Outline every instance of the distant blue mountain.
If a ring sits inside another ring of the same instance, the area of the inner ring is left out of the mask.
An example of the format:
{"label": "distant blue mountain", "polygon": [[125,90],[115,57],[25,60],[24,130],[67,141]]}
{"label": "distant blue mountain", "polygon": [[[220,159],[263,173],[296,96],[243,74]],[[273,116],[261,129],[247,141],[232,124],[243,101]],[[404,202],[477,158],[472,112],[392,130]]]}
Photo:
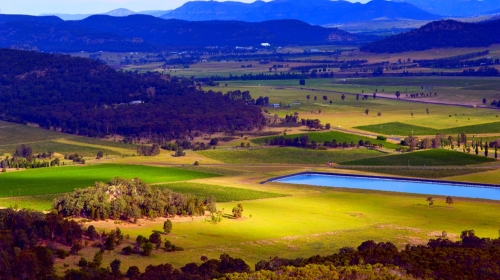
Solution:
{"label": "distant blue mountain", "polygon": [[492,11],[500,9],[500,0],[401,0],[414,5],[419,8],[424,10],[430,13],[444,16],[467,17],[487,14],[491,14]]}
{"label": "distant blue mountain", "polygon": [[352,3],[347,1],[313,0],[275,0],[270,2],[257,1],[250,4],[228,1],[229,2],[207,1],[191,1],[178,8],[163,15],[162,18],[169,19],[179,19],[193,21],[222,20],[237,20],[251,22],[258,22],[267,20],[290,19],[297,19],[312,24],[321,25],[371,20],[380,18],[426,20],[433,20],[441,18],[407,3],[381,0],[372,0],[366,4]]}

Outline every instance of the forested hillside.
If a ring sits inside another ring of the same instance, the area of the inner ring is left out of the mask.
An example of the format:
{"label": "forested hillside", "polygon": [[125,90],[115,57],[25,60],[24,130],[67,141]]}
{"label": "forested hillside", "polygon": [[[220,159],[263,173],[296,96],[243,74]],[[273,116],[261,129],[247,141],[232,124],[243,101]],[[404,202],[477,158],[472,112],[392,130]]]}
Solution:
{"label": "forested hillside", "polygon": [[0,15],[0,47],[19,47],[44,51],[66,52],[93,51],[116,51],[120,52],[161,50],[213,46],[255,46],[265,42],[275,45],[309,45],[335,43],[354,43],[367,42],[369,38],[352,34],[335,28],[326,28],[318,26],[313,26],[297,20],[279,20],[254,23],[239,21],[219,21],[191,22],[180,20],[167,20],[146,15],[133,15],[125,17],[114,17],[103,15],[92,16],[80,21],[63,21],[55,17],[39,17]]}
{"label": "forested hillside", "polygon": [[[121,73],[99,62],[88,59],[76,58],[64,55],[52,55],[34,52],[0,49],[0,119],[21,123],[31,122],[48,129],[58,129],[68,133],[92,136],[104,136],[108,134],[118,134],[132,136],[143,136],[167,139],[176,138],[194,131],[206,132],[232,129],[245,130],[262,125],[263,119],[260,109],[252,104],[253,100],[248,95],[224,95],[220,93],[205,93],[197,89],[192,80],[179,80],[153,73],[142,75],[134,73]],[[135,100],[145,102],[133,105],[128,103]]]}
{"label": "forested hillside", "polygon": [[361,47],[362,51],[381,53],[387,52],[392,53],[410,51],[417,51],[435,48],[458,47],[486,47],[500,42],[500,20],[488,21],[477,23],[468,23],[451,20],[444,20],[432,22],[418,29],[409,32],[396,35],[373,42]]}

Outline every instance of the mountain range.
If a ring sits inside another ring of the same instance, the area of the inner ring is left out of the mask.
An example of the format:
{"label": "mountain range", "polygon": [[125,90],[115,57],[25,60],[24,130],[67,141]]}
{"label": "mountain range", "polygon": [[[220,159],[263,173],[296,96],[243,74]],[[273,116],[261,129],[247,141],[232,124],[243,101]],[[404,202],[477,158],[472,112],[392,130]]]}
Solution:
{"label": "mountain range", "polygon": [[250,4],[230,1],[226,2],[210,1],[191,1],[178,8],[167,13],[161,17],[167,19],[179,19],[193,21],[222,20],[238,20],[252,22],[257,22],[267,20],[290,19],[297,19],[311,24],[320,25],[358,21],[363,21],[381,18],[386,18],[397,19],[401,18],[419,20],[433,20],[440,19],[440,17],[429,13],[407,3],[381,0],[373,0],[365,4],[342,1],[318,0],[275,0],[270,2],[256,1]]}
{"label": "mountain range", "polygon": [[476,16],[480,15],[491,14],[500,12],[500,1],[496,0],[401,0],[411,4],[430,13],[439,15],[443,16],[464,17]]}
{"label": "mountain range", "polygon": [[432,22],[412,31],[385,38],[381,40],[370,43],[360,48],[363,51],[379,53],[393,53],[411,51],[417,51],[435,48],[470,47],[487,47],[491,45],[500,43],[500,19],[473,23],[468,23],[451,20],[444,20]]}
{"label": "mountain range", "polygon": [[338,44],[347,43],[361,43],[373,39],[360,35],[354,35],[338,29],[315,26],[296,20],[277,20],[254,23],[238,21],[187,21],[172,19],[168,20],[146,15],[132,15],[124,17],[115,17],[103,15],[96,15],[77,21],[64,21],[54,16],[37,17],[33,16],[9,15],[0,15],[0,47],[12,47],[22,49],[37,49],[41,51],[71,52],[84,51],[145,51],[187,48],[196,48],[210,46],[252,46],[259,45],[264,42],[274,45],[313,45],[334,43]]}

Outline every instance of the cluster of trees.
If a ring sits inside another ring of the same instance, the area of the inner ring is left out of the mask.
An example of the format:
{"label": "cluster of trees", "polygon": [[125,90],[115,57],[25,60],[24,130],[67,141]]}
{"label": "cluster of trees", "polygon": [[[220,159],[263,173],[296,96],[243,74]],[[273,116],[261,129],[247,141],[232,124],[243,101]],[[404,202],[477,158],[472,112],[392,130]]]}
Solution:
{"label": "cluster of trees", "polygon": [[337,68],[346,69],[350,67],[354,67],[356,65],[360,65],[368,62],[368,60],[362,60],[357,59],[353,60],[347,60],[337,61],[333,63],[323,64],[309,65],[305,65],[293,67],[290,68],[290,71],[299,71],[302,73],[307,73],[311,71],[311,70],[318,69],[318,70],[322,69],[323,72],[327,72],[327,68]]}
{"label": "cluster of trees", "polygon": [[326,264],[336,266],[357,265],[362,263],[367,264],[381,264],[389,268],[398,267],[419,279],[498,279],[500,275],[500,270],[497,264],[500,259],[500,239],[479,238],[472,229],[461,232],[460,241],[454,242],[446,238],[431,239],[428,244],[415,246],[407,245],[404,250],[398,251],[397,247],[389,242],[377,243],[371,240],[363,242],[357,249],[346,247],[340,249],[339,253],[324,257],[316,256],[306,259],[298,259],[292,260],[277,258],[267,261],[262,261],[256,264],[256,270],[268,270],[275,271],[284,266],[302,267],[312,264]]}
{"label": "cluster of trees", "polygon": [[[142,74],[127,72],[118,72],[100,62],[89,59],[77,58],[64,55],[58,55],[2,49],[0,53],[0,103],[1,119],[19,123],[33,122],[46,129],[57,129],[67,133],[98,137],[115,134],[138,137],[171,139],[180,137],[194,131],[211,132],[234,129],[249,130],[265,125],[265,121],[259,108],[243,101],[227,98],[221,93],[200,91],[196,89],[195,81],[191,79],[178,79],[155,73]],[[129,103],[138,100],[144,102],[133,106]]]}
{"label": "cluster of trees", "polygon": [[12,157],[6,156],[4,159],[0,158],[0,168],[3,173],[8,169],[14,168],[17,169],[22,168],[22,169],[26,168],[28,169],[50,167],[55,166],[59,166],[60,162],[59,157],[52,160],[53,152],[45,152],[35,155],[31,147],[24,144],[17,147]]}
{"label": "cluster of trees", "polygon": [[269,139],[265,139],[266,145],[275,146],[287,146],[307,148],[311,149],[340,148],[367,147],[372,147],[379,148],[383,146],[380,144],[375,144],[368,141],[360,140],[356,143],[351,141],[350,143],[344,142],[340,142],[335,139],[331,141],[325,141],[322,145],[314,141],[309,141],[309,136],[306,134],[304,134],[299,137],[290,137],[282,136],[276,137]]}
{"label": "cluster of trees", "polygon": [[65,217],[72,216],[89,218],[97,220],[106,219],[122,220],[134,221],[145,216],[153,219],[157,217],[172,217],[176,215],[204,215],[206,210],[212,212],[216,212],[216,203],[214,197],[210,197],[203,200],[192,195],[176,193],[168,189],[152,188],[139,179],[127,180],[116,178],[106,184],[102,183],[97,183],[91,187],[83,189],[77,189],[72,192],[54,200],[53,207],[60,214]]}
{"label": "cluster of trees", "polygon": [[216,81],[245,80],[284,80],[301,79],[305,79],[309,77],[307,74],[301,74],[286,72],[281,72],[279,73],[275,72],[271,74],[262,73],[254,74],[253,73],[238,75],[234,75],[230,74],[229,76],[212,76],[209,78],[200,78],[199,80],[207,84],[212,84]]}
{"label": "cluster of trees", "polygon": [[472,68],[468,69],[467,69],[462,72],[464,76],[491,76],[495,77],[500,75],[500,73],[497,69],[493,67],[489,67],[483,66],[476,70]]}
{"label": "cluster of trees", "polygon": [[137,146],[136,151],[137,149],[137,155],[140,156],[155,156],[160,154],[160,147],[158,144],[154,144],[150,146]]}

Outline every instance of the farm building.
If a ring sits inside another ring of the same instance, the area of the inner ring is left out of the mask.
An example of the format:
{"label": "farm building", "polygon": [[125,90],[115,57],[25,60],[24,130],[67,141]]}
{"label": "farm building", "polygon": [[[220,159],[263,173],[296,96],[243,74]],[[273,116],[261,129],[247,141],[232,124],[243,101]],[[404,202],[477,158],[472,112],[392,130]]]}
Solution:
{"label": "farm building", "polygon": [[261,46],[265,47],[269,47],[272,46],[268,43],[262,43]]}

